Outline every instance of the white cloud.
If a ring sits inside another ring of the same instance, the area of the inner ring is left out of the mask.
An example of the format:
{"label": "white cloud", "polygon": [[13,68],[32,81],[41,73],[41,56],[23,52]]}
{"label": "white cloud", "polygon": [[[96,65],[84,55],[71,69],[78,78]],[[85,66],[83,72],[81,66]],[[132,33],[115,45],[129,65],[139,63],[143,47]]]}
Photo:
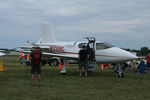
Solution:
{"label": "white cloud", "polygon": [[150,19],[146,18],[129,19],[127,20],[101,20],[101,18],[99,17],[94,17],[88,20],[86,19],[81,21],[80,19],[78,22],[74,22],[74,25],[70,24],[63,26],[57,28],[61,31],[75,31],[75,30],[87,32],[105,33],[121,34],[127,33],[125,34],[131,34],[132,31],[134,33],[133,27],[134,28],[142,24],[147,24],[147,23],[149,24],[150,23]]}
{"label": "white cloud", "polygon": [[45,14],[51,16],[69,16],[78,15],[83,13],[87,13],[88,12],[90,7],[89,7],[86,5],[81,5],[79,1],[77,0],[78,1],[66,0],[62,0],[64,1],[60,0],[52,0],[54,1],[50,0],[52,1],[48,0],[44,0],[44,3],[43,0],[37,0],[39,1],[35,0],[26,0],[28,3],[38,8],[42,9]]}

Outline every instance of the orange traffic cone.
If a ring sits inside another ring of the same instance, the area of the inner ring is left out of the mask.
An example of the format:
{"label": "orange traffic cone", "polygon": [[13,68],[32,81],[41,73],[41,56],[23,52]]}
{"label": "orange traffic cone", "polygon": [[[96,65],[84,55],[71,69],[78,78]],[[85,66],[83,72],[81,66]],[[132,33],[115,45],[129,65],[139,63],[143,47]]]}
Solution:
{"label": "orange traffic cone", "polygon": [[1,59],[0,67],[0,71],[4,71],[3,67],[3,63]]}
{"label": "orange traffic cone", "polygon": [[67,61],[67,67],[69,67],[69,61]]}
{"label": "orange traffic cone", "polygon": [[62,69],[61,62],[59,64],[59,69],[58,67],[59,70]]}

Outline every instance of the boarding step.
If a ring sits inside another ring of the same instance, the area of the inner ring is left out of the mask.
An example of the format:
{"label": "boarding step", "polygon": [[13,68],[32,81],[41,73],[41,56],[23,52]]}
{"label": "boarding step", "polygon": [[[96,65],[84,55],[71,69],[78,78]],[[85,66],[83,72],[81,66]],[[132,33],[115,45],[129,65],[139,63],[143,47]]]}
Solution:
{"label": "boarding step", "polygon": [[87,70],[92,72],[93,71],[95,70],[96,66],[96,61],[88,61],[88,69]]}

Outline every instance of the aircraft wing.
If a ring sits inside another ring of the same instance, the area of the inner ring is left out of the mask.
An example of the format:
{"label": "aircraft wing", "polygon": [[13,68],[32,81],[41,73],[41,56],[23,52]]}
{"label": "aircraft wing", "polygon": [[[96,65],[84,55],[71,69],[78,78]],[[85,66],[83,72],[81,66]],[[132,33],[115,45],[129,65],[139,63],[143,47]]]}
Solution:
{"label": "aircraft wing", "polygon": [[[42,52],[43,55],[46,55],[54,57],[59,57],[71,59],[77,59],[78,58],[78,54],[70,54],[58,53],[46,52]],[[30,53],[33,48],[32,46],[21,46],[23,47],[18,47],[24,50],[22,52],[26,53]],[[41,49],[47,48],[46,49],[49,47],[44,47],[42,48]]]}
{"label": "aircraft wing", "polygon": [[[72,55],[72,54],[56,54],[56,53],[47,53],[47,52],[42,52],[43,55],[52,56],[52,57],[62,57],[62,58],[67,58],[67,59],[78,59],[78,55],[77,54]],[[31,51],[20,51],[20,52],[23,52],[23,53],[31,53]],[[18,51],[19,52],[19,51]]]}
{"label": "aircraft wing", "polygon": [[46,55],[57,57],[68,58],[74,59],[78,59],[78,55],[76,54],[62,54],[50,53],[43,52],[43,53],[41,54]]}

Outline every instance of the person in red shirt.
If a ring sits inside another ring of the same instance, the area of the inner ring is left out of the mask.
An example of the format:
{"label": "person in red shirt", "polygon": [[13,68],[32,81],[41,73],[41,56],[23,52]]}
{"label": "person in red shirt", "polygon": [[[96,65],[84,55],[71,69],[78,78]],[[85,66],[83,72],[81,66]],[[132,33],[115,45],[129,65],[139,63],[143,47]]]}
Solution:
{"label": "person in red shirt", "polygon": [[35,47],[33,51],[31,53],[31,66],[32,80],[32,86],[34,86],[34,83],[35,79],[34,78],[35,72],[37,72],[38,78],[38,86],[41,86],[40,81],[41,83],[41,74],[40,76],[41,72],[41,65],[42,51],[37,47]]}
{"label": "person in red shirt", "polygon": [[150,54],[149,52],[146,56],[147,66],[148,69],[150,69]]}

